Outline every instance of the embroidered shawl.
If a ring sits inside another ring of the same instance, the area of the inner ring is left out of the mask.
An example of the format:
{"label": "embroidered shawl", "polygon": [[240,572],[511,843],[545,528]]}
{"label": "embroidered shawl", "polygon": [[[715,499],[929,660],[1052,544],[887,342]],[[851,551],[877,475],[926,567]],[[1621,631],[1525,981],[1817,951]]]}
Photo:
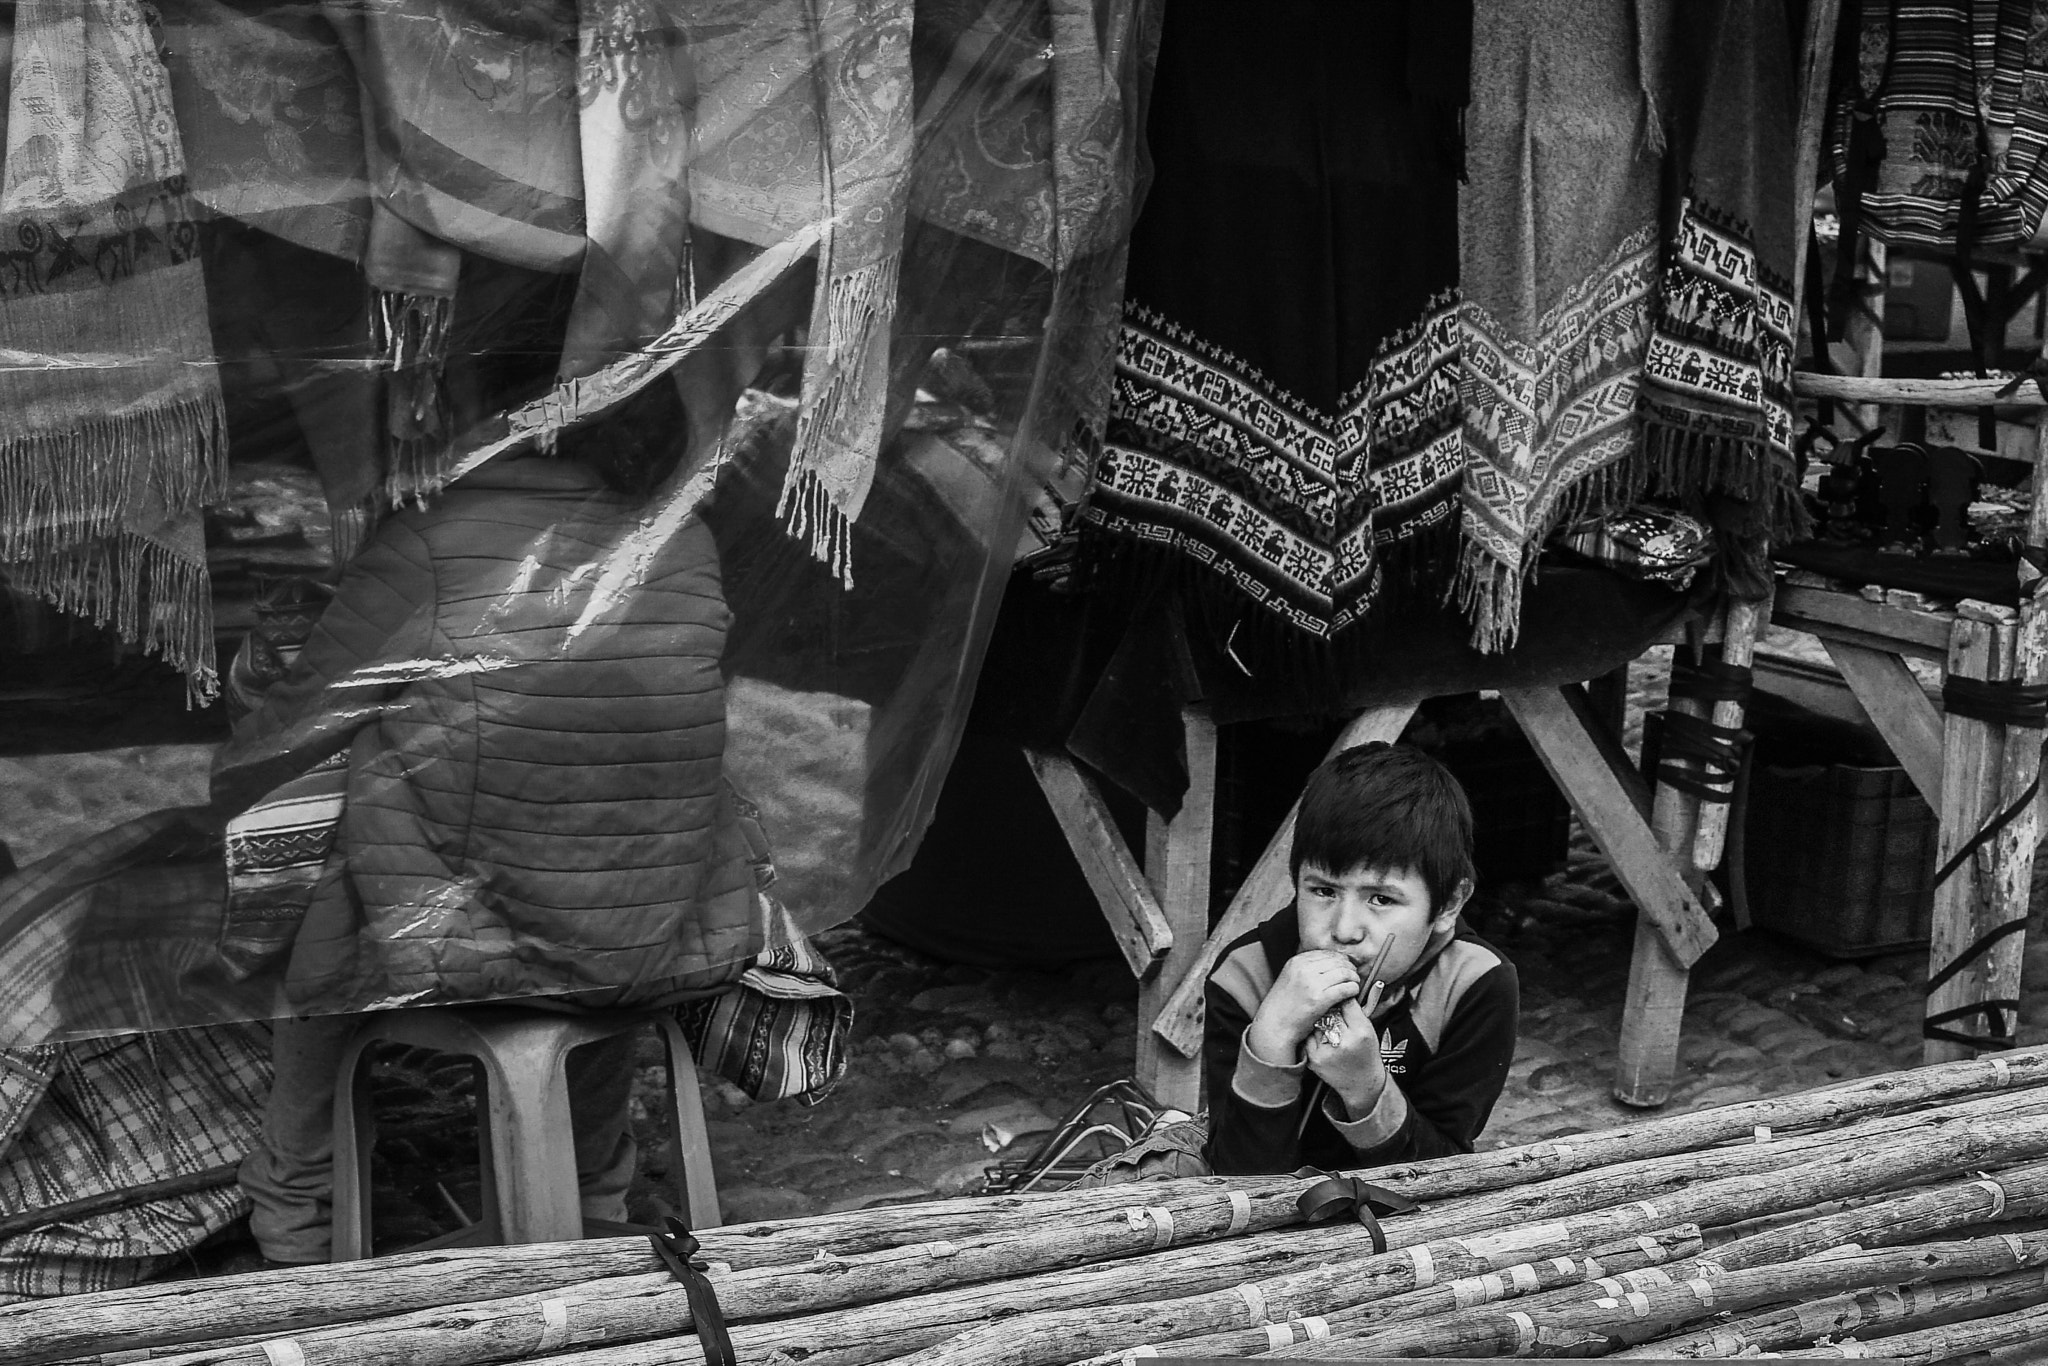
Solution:
{"label": "embroidered shawl", "polygon": [[216,687],[209,587],[198,507],[222,486],[226,448],[225,413],[212,358],[184,157],[164,69],[138,0],[25,0],[15,7],[0,217],[0,342],[14,358],[0,373],[0,403],[9,417],[0,442],[0,570],[14,586],[113,629],[185,671],[194,697],[208,699]]}

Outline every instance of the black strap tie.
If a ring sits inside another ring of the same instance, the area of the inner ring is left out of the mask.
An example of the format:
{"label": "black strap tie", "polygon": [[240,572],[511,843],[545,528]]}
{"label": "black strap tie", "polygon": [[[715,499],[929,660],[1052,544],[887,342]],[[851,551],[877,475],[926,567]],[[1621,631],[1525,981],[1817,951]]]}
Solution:
{"label": "black strap tie", "polygon": [[1943,684],[1943,708],[1950,714],[1982,722],[2033,729],[2048,727],[2048,684],[2026,684],[2016,680],[1985,681],[1950,674]]}
{"label": "black strap tie", "polygon": [[1668,695],[1675,700],[1681,698],[1713,705],[1724,701],[1748,705],[1752,686],[1752,670],[1749,666],[1730,663],[1718,658],[1709,657],[1696,663],[1688,661],[1681,656],[1673,660]]}
{"label": "black strap tie", "polygon": [[[1367,1230],[1376,1254],[1387,1250],[1387,1241],[1377,1216],[1411,1213],[1421,1208],[1414,1200],[1357,1177],[1328,1176],[1303,1192],[1296,1203],[1299,1211],[1309,1223],[1325,1222],[1351,1214]],[[1296,1176],[1320,1175],[1319,1169],[1303,1168]]]}
{"label": "black strap tie", "polygon": [[700,1245],[686,1224],[674,1216],[666,1218],[666,1232],[648,1234],[650,1243],[677,1281],[684,1286],[695,1330],[707,1366],[738,1366],[721,1307],[707,1275],[707,1265],[699,1255]]}
{"label": "black strap tie", "polygon": [[1744,756],[1753,737],[1740,727],[1725,727],[1686,713],[1667,712],[1662,715],[1657,776],[1660,782],[1711,804],[1731,803]]}

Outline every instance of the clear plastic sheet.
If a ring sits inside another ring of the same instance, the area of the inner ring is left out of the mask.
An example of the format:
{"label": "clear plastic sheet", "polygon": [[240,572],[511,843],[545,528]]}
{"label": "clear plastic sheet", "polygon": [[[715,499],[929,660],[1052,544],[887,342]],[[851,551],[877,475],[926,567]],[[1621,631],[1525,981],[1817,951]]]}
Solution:
{"label": "clear plastic sheet", "polygon": [[[91,619],[184,672],[192,694],[237,718],[214,762],[209,804],[146,814],[0,878],[0,1046],[245,1019],[549,994],[614,1005],[721,986],[790,924],[809,933],[846,919],[913,854],[957,740],[1002,585],[1104,410],[1127,228],[1141,187],[1140,116],[1157,0],[66,0],[15,5],[0,200],[0,388],[0,572],[10,593]],[[201,513],[231,483],[319,490],[311,563],[254,576],[217,653]]]}

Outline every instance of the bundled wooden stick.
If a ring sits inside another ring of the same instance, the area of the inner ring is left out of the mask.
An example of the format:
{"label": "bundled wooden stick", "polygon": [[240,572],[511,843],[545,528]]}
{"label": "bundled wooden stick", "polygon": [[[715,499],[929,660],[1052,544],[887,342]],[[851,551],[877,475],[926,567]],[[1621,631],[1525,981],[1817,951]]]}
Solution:
{"label": "bundled wooden stick", "polygon": [[1697,1226],[1688,1225],[1600,1245],[1585,1253],[1524,1262],[1501,1271],[1455,1279],[1322,1315],[1312,1315],[1268,1322],[1258,1327],[1148,1344],[1096,1356],[1076,1366],[1110,1366],[1143,1352],[1172,1357],[1241,1356],[1282,1350],[1297,1343],[1317,1342],[1335,1335],[1352,1336],[1371,1326],[1428,1317],[1561,1287],[1693,1255],[1702,1244]]}
{"label": "bundled wooden stick", "polygon": [[[643,1239],[610,1239],[570,1245],[426,1252],[327,1267],[294,1268],[220,1280],[173,1282],[43,1303],[0,1307],[0,1359],[29,1366],[92,1350],[107,1352],[269,1333],[287,1336],[362,1318],[521,1296],[548,1298],[569,1284],[653,1274],[661,1268]],[[1845,1129],[1790,1136],[1788,1131],[1866,1120],[1993,1091],[2019,1102],[2048,1085],[2048,1048],[2029,1048],[1991,1059],[1949,1063],[1559,1140],[1377,1170],[1372,1179],[1415,1199],[1441,1200],[1706,1149],[1712,1145],[1762,1136],[1797,1144],[1842,1142]],[[701,1231],[706,1258],[742,1270],[807,1264],[820,1254],[842,1259],[934,1242],[1033,1236],[1049,1227],[1119,1212],[1135,1200],[1122,1188],[1095,1191],[956,1200]],[[1293,1224],[1301,1180],[1215,1177],[1148,1188],[1147,1202],[1170,1206],[1182,1193],[1242,1198],[1244,1234]],[[1750,1168],[1721,1151],[1704,1155],[1700,1178]],[[1782,1158],[1807,1149],[1787,1146]]]}
{"label": "bundled wooden stick", "polygon": [[1880,1286],[1773,1309],[1722,1325],[1675,1337],[1664,1337],[1611,1355],[1621,1358],[1722,1358],[1810,1343],[1822,1337],[1836,1338],[1877,1327],[1888,1333],[1918,1326],[1966,1310],[1975,1318],[2048,1302],[2048,1273],[2032,1269],[1979,1279],[1963,1279],[1927,1285]]}
{"label": "bundled wooden stick", "polygon": [[1317,1344],[1299,1353],[1303,1356],[1599,1355],[1699,1318],[1785,1300],[1811,1299],[1866,1287],[1983,1278],[2025,1268],[2037,1282],[2048,1259],[2048,1234],[2010,1235],[1774,1265],[1637,1290],[1587,1296],[1583,1286],[1525,1300],[1520,1309],[1441,1317],[1369,1333],[1349,1342]]}
{"label": "bundled wooden stick", "polygon": [[1880,1355],[1903,1366],[1928,1366],[2003,1347],[2048,1342],[2048,1306],[2044,1306],[1883,1338],[1875,1348],[1855,1341],[1786,1351],[1778,1354],[1785,1359],[1840,1359]]}

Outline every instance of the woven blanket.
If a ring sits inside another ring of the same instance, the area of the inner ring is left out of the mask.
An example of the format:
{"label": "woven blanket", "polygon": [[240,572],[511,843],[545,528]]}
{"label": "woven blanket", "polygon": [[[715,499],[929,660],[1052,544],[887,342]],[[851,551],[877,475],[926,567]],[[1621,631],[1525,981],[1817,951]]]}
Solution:
{"label": "woven blanket", "polygon": [[225,411],[214,371],[185,165],[166,74],[138,0],[25,0],[14,8],[4,170],[0,179],[0,345],[12,358],[0,372],[0,404],[10,416],[0,443],[0,570],[13,585],[115,631],[185,671],[195,698],[211,697],[215,683],[210,597],[197,507],[222,486],[226,450]]}
{"label": "woven blanket", "polygon": [[[105,1291],[136,1283],[178,1263],[184,1255],[247,1211],[247,1202],[234,1178],[234,1165],[257,1143],[270,1077],[268,1030],[246,1024],[83,1041],[0,1053],[0,1219],[70,1205],[75,1212],[44,1226],[0,1236],[0,1301]],[[151,1195],[167,1183],[185,1188],[176,1195]]]}
{"label": "woven blanket", "polygon": [[[1974,238],[1981,243],[2010,245],[2027,241],[2041,228],[2048,205],[2048,7],[2038,0],[1863,0],[1843,5],[1838,56],[1832,83],[1828,167],[1845,210],[1859,214],[1863,228],[1879,240],[1953,249],[1965,216],[1974,215]],[[1872,120],[1879,140],[1876,165],[1867,165],[1850,144],[1859,119]]]}
{"label": "woven blanket", "polygon": [[1133,562],[1191,569],[1200,590],[1236,596],[1259,623],[1275,620],[1310,638],[1332,638],[1373,610],[1387,581],[1425,581],[1454,531],[1460,477],[1455,132],[1469,38],[1457,30],[1463,5],[1340,6],[1288,0],[1246,25],[1238,7],[1217,0],[1176,5],[1164,27],[1147,133],[1156,173],[1134,233],[1108,426],[1080,526],[1087,559],[1107,569]]}

